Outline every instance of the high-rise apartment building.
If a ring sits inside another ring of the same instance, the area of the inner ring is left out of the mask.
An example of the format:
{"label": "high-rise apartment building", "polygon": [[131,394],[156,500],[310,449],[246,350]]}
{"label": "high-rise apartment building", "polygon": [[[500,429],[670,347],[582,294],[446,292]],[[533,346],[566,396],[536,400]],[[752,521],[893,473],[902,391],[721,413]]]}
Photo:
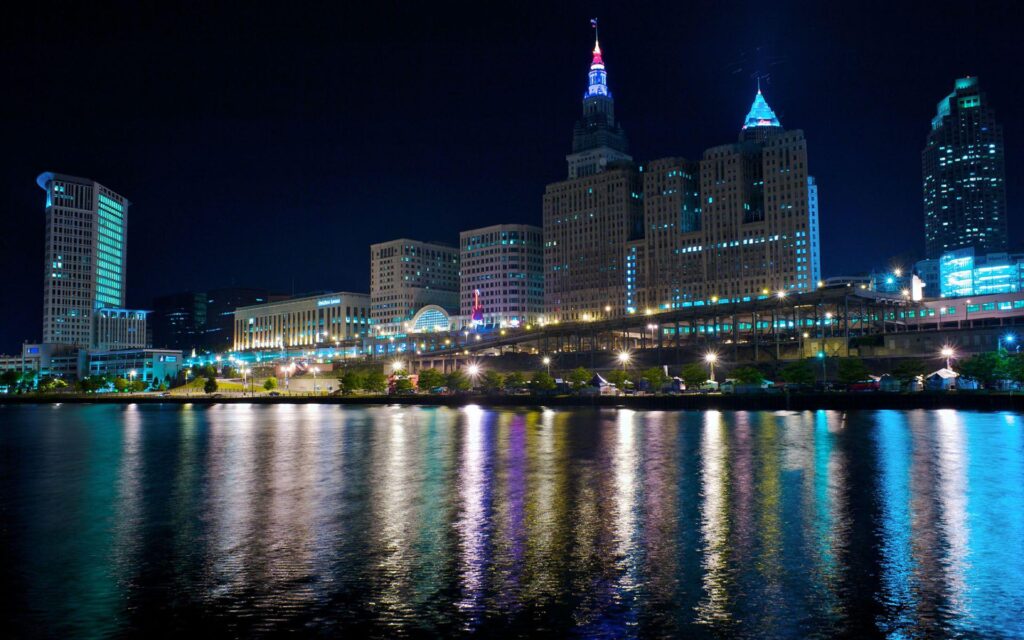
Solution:
{"label": "high-rise apartment building", "polygon": [[543,254],[542,230],[536,226],[517,224],[497,225],[460,232],[461,314],[475,325],[504,327],[524,325],[539,320],[544,311]]}
{"label": "high-rise apartment building", "polygon": [[624,313],[626,258],[623,251],[624,243],[642,234],[642,186],[640,176],[628,153],[625,134],[614,119],[614,101],[607,83],[607,75],[599,43],[595,41],[587,88],[583,100],[583,115],[574,128],[573,153],[567,156],[569,179],[547,186],[543,202],[545,312],[548,319],[579,320]]}
{"label": "high-rise apartment building", "polygon": [[977,77],[956,79],[953,91],[938,103],[922,155],[926,250],[928,258],[937,258],[950,251],[963,248],[974,248],[979,254],[1001,252],[1007,250],[1007,227],[1003,133],[985,93],[981,91]]}
{"label": "high-rise apartment building", "polygon": [[85,348],[90,346],[94,339],[94,311],[105,308],[122,308],[125,303],[126,257],[126,236],[129,202],[126,198],[92,180],[49,172],[38,175],[37,183],[46,193],[45,226],[43,342]]}
{"label": "high-rise apartment building", "polygon": [[371,245],[370,285],[371,311],[374,324],[383,331],[400,330],[401,324],[412,319],[417,311],[426,305],[436,305],[453,314],[457,314],[459,309],[459,249],[445,244],[404,239],[399,239]]}

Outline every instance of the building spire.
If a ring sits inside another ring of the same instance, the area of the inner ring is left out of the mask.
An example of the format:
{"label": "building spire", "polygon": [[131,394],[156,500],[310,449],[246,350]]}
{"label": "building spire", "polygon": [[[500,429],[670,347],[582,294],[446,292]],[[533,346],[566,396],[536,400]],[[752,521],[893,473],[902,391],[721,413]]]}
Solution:
{"label": "building spire", "polygon": [[588,76],[589,78],[588,89],[584,97],[585,99],[596,96],[602,96],[611,97],[611,93],[607,85],[607,76],[598,37],[598,33],[597,18],[593,18],[590,23],[595,32],[595,45],[592,54],[592,62]]}
{"label": "building spire", "polygon": [[781,127],[781,123],[774,112],[768,104],[761,91],[759,80],[756,94],[743,126],[744,130],[754,127]]}

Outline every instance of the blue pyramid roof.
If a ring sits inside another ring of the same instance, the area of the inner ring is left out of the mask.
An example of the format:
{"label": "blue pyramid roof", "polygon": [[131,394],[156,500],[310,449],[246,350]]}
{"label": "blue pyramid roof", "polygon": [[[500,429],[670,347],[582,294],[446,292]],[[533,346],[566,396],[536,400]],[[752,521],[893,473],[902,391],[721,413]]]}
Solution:
{"label": "blue pyramid roof", "polygon": [[781,127],[781,124],[777,117],[766,101],[759,89],[747,115],[744,124],[743,129],[747,129],[753,127]]}

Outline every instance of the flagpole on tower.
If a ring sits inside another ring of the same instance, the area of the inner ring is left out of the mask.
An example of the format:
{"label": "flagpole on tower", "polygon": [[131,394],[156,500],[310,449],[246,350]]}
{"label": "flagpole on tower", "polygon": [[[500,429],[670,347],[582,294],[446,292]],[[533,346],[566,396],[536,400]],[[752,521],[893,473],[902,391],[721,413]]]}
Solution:
{"label": "flagpole on tower", "polygon": [[595,32],[595,42],[599,41],[598,20],[596,17],[591,19],[591,25]]}

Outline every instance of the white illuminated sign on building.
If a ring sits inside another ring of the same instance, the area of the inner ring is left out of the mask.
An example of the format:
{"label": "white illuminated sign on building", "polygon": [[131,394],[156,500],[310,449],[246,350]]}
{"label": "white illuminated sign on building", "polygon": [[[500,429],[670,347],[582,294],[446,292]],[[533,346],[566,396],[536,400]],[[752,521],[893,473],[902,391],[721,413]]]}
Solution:
{"label": "white illuminated sign on building", "polygon": [[322,299],[318,300],[317,305],[319,307],[329,306],[333,305],[340,304],[341,300],[340,298],[331,298],[327,299]]}

